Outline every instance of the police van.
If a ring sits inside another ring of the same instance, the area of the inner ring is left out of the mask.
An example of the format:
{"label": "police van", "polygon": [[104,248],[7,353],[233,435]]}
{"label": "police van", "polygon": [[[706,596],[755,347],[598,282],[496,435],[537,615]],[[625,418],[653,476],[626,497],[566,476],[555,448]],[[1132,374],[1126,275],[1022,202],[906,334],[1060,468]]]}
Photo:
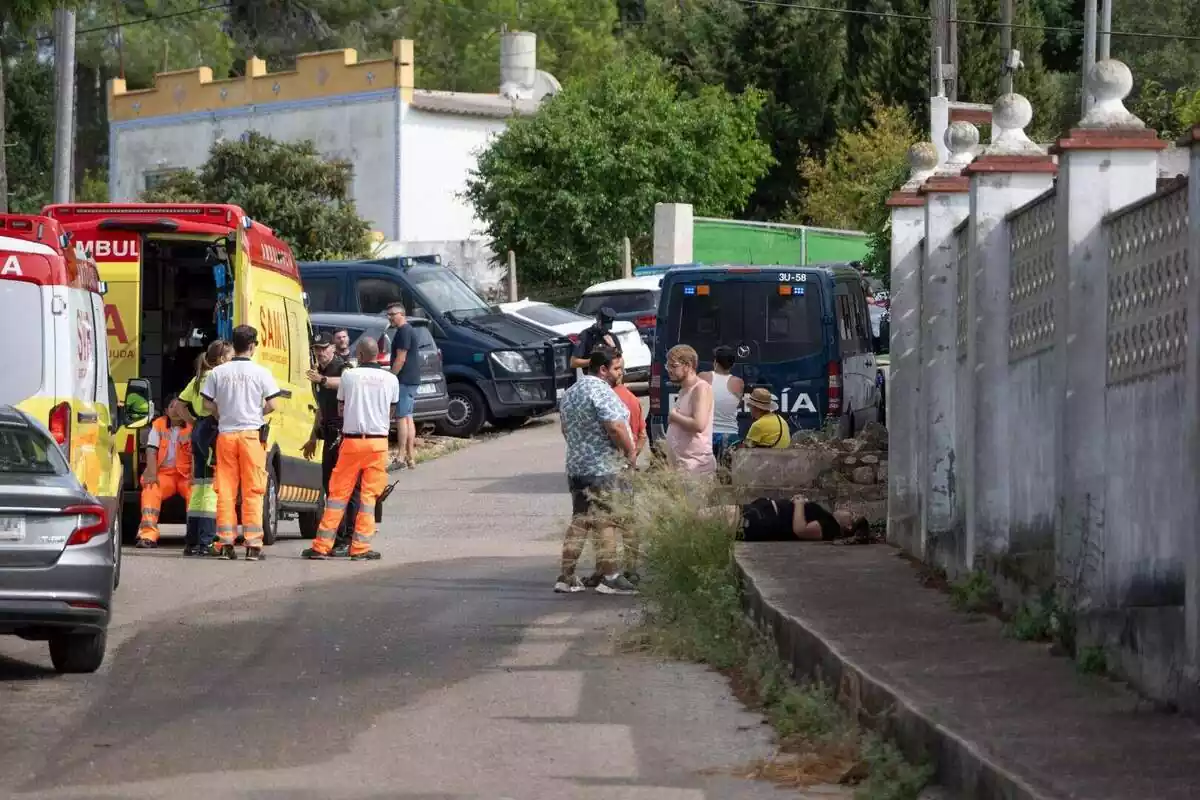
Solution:
{"label": "police van", "polygon": [[[665,376],[666,353],[677,344],[691,345],[699,355],[701,372],[712,368],[712,351],[723,344],[733,348],[738,358],[733,373],[743,379],[747,396],[756,387],[766,387],[773,393],[792,430],[822,428],[827,421],[839,424],[841,435],[849,436],[869,422],[882,420],[882,394],[876,386],[877,366],[862,274],[848,263],[800,267],[724,266],[679,267],[668,270],[662,278],[650,387],[650,430],[655,440],[665,432],[667,418],[680,390]],[[739,411],[740,432],[744,436],[751,422],[744,399]]]}

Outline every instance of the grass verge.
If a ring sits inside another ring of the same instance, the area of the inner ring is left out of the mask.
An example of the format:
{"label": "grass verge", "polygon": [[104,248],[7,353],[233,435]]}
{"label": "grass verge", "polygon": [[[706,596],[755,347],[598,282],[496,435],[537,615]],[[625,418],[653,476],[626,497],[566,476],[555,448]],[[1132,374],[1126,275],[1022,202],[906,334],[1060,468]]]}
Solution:
{"label": "grass verge", "polygon": [[623,525],[641,533],[643,623],[631,637],[631,646],[661,655],[708,664],[728,676],[737,696],[750,707],[761,710],[778,734],[780,753],[775,758],[750,766],[742,775],[797,787],[830,784],[854,785],[856,800],[915,800],[931,776],[931,768],[909,764],[893,744],[859,728],[825,684],[793,682],[790,669],[778,656],[773,642],[749,623],[741,605],[741,584],[733,559],[738,530],[738,515],[709,509],[713,497],[676,474],[658,470],[636,476],[634,491],[616,511]]}

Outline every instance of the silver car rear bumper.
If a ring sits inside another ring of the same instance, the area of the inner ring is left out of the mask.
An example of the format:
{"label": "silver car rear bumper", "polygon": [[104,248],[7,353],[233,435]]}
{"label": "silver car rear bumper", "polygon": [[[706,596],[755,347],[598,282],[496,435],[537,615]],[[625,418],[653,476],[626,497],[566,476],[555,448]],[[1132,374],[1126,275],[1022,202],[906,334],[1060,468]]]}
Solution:
{"label": "silver car rear bumper", "polygon": [[55,564],[42,567],[0,568],[0,635],[13,634],[39,639],[48,632],[95,631],[106,629],[110,619],[113,594],[114,569],[111,537],[106,535],[94,539],[86,545],[66,548]]}

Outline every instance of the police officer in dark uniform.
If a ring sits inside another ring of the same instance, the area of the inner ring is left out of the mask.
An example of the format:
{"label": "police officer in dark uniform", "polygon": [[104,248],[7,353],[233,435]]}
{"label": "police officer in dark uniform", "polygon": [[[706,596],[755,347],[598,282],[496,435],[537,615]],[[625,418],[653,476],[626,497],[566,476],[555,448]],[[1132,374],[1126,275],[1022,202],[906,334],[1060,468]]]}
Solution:
{"label": "police officer in dark uniform", "polygon": [[592,352],[599,346],[603,345],[613,349],[618,357],[623,355],[618,337],[612,333],[612,325],[615,318],[615,313],[612,308],[605,306],[598,310],[595,323],[581,333],[572,355],[571,366],[577,369],[588,369]]}
{"label": "police officer in dark uniform", "polygon": [[[330,479],[340,451],[342,427],[342,419],[339,413],[338,390],[342,373],[352,366],[336,353],[333,337],[328,333],[315,335],[312,347],[317,367],[307,371],[306,375],[313,384],[318,409],[309,441],[304,446],[304,456],[311,459],[315,454],[317,444],[322,442],[322,481],[324,492],[328,495]],[[349,501],[346,512],[340,525],[332,555],[337,556],[349,556],[350,533],[359,503],[359,494],[357,486]]]}

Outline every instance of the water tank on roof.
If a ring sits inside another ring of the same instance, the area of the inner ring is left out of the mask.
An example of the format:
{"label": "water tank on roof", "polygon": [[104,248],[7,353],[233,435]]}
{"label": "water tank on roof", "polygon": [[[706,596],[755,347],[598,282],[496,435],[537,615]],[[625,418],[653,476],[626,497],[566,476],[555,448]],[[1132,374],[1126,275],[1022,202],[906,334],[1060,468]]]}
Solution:
{"label": "water tank on roof", "polygon": [[537,75],[536,44],[536,33],[521,31],[503,31],[501,35],[500,48],[501,71],[500,94],[513,99],[533,99]]}

